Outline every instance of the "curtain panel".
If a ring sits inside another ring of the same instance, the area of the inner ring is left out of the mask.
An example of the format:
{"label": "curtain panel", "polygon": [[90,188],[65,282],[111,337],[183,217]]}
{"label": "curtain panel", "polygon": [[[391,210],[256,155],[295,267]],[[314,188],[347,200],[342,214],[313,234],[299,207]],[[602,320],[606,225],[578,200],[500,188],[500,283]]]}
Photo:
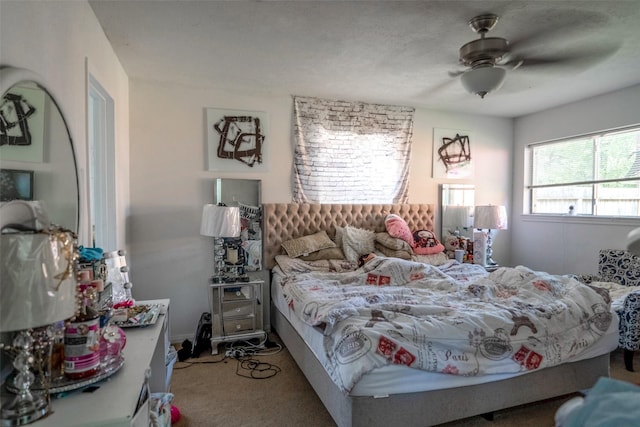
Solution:
{"label": "curtain panel", "polygon": [[294,142],[293,203],[408,203],[409,166],[414,108],[355,102],[340,101],[308,97],[294,96]]}

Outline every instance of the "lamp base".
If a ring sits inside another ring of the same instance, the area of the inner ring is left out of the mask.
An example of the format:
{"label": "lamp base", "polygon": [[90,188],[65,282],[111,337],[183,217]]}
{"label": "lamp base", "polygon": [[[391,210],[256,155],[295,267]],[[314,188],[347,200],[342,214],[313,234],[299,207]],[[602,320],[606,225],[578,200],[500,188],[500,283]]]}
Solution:
{"label": "lamp base", "polygon": [[[2,405],[0,412],[0,423],[1,427],[10,426],[18,426],[31,423],[43,417],[49,413],[50,405],[48,390],[44,393],[32,392],[31,388],[36,377],[32,371],[34,362],[36,363],[37,371],[41,375],[45,372],[42,368],[43,359],[50,357],[50,341],[47,333],[48,327],[32,330],[21,330],[16,333],[12,342],[12,350],[16,351],[12,363],[16,373],[12,381],[17,391],[14,398],[9,402]],[[31,351],[34,347],[34,334],[36,338],[38,352],[34,355]]]}
{"label": "lamp base", "polygon": [[0,422],[1,427],[19,426],[31,423],[43,417],[48,414],[50,408],[49,403],[45,397],[35,393],[29,393],[27,396],[17,395],[13,400],[2,407]]}
{"label": "lamp base", "polygon": [[497,262],[495,262],[492,258],[493,252],[492,248],[491,229],[489,229],[487,235],[486,259],[485,264],[486,267],[492,267],[497,266]]}
{"label": "lamp base", "polygon": [[224,283],[229,279],[225,276],[212,276],[210,280],[211,283],[214,284],[219,284]]}

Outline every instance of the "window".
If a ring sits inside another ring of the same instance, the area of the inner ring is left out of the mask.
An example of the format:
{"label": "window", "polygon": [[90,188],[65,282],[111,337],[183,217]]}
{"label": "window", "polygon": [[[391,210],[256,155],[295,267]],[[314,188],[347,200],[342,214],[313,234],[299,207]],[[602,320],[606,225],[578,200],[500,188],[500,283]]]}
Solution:
{"label": "window", "polygon": [[529,145],[531,179],[528,188],[531,214],[561,214],[574,213],[578,215],[609,216],[640,216],[640,128],[636,127],[544,143]]}

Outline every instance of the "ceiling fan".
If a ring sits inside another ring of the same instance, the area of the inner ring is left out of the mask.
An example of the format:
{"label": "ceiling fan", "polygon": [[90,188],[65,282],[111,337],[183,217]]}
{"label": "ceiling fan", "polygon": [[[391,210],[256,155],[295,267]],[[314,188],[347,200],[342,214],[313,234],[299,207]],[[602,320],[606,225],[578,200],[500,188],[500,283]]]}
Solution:
{"label": "ceiling fan", "polygon": [[472,18],[468,23],[473,31],[480,34],[480,38],[464,44],[459,50],[459,62],[470,69],[451,73],[451,76],[461,75],[461,83],[468,92],[476,94],[483,98],[488,93],[500,88],[506,77],[506,66],[516,69],[522,65],[523,60],[519,60],[515,63],[500,63],[510,52],[509,41],[500,37],[486,37],[487,33],[494,28],[498,21],[498,16],[494,14],[484,14]]}
{"label": "ceiling fan", "polygon": [[[489,93],[498,90],[504,82],[508,70],[513,71],[523,67],[545,66],[550,65],[554,67],[569,66],[575,71],[586,67],[602,60],[616,51],[620,45],[614,45],[604,40],[600,40],[598,45],[591,44],[580,46],[574,45],[570,50],[550,55],[531,57],[531,52],[526,50],[526,45],[534,42],[530,35],[526,40],[520,40],[515,43],[510,43],[507,39],[500,37],[487,37],[487,33],[493,29],[498,22],[498,15],[487,13],[472,18],[468,23],[472,30],[481,36],[465,44],[459,49],[459,63],[467,68],[463,70],[448,73],[453,77],[460,76],[462,85],[467,91],[483,98]],[[564,31],[565,27],[557,29]]]}

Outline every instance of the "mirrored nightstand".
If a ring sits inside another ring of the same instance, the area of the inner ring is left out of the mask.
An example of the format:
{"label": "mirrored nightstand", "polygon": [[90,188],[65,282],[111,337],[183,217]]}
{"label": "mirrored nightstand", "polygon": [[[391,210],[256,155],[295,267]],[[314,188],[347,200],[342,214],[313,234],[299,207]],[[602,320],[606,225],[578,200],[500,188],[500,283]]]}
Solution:
{"label": "mirrored nightstand", "polygon": [[259,338],[266,339],[266,334],[263,328],[263,310],[262,299],[264,282],[260,280],[253,280],[249,282],[214,283],[210,285],[210,303],[212,318],[212,329],[211,342],[212,354],[218,354],[218,344],[225,342],[231,342]]}

